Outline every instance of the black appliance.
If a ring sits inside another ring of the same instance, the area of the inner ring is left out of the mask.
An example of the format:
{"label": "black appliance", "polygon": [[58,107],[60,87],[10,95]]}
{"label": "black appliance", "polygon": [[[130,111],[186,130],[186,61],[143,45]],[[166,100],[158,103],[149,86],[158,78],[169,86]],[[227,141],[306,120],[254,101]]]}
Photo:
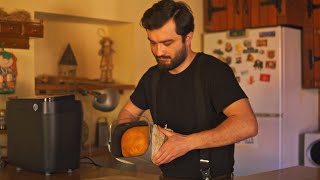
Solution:
{"label": "black appliance", "polygon": [[37,98],[20,98],[8,100],[6,104],[7,114],[8,149],[8,159],[9,163],[23,169],[26,169],[40,172],[44,172],[47,174],[58,171],[71,171],[79,168],[80,164],[81,135],[83,115],[81,102],[75,99],[74,95],[69,95],[65,96],[61,96]]}

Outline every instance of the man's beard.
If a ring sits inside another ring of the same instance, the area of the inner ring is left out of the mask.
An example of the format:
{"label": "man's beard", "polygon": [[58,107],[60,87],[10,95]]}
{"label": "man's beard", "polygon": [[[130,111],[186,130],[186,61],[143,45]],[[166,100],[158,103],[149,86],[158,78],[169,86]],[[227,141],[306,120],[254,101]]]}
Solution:
{"label": "man's beard", "polygon": [[[183,46],[177,53],[176,51],[175,57],[173,59],[169,56],[155,56],[156,60],[158,64],[158,68],[164,70],[168,70],[168,71],[172,70],[176,68],[184,62],[187,56],[186,46]],[[165,64],[160,62],[162,61],[158,59],[161,58],[171,59],[171,63],[169,64]]]}

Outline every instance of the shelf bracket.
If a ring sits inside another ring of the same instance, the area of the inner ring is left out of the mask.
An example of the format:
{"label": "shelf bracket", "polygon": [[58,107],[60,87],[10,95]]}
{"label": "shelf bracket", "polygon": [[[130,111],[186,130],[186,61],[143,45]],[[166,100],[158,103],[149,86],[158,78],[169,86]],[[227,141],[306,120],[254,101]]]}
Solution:
{"label": "shelf bracket", "polygon": [[320,4],[313,4],[312,0],[308,0],[307,9],[308,13],[308,17],[311,17],[312,14],[314,9],[316,9],[320,8]]}

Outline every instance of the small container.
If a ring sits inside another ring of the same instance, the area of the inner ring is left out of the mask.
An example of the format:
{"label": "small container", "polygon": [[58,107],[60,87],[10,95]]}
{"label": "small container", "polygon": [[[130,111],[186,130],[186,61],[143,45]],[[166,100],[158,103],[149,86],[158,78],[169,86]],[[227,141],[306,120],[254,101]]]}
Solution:
{"label": "small container", "polygon": [[5,130],[6,128],[6,110],[2,109],[0,111],[0,130]]}

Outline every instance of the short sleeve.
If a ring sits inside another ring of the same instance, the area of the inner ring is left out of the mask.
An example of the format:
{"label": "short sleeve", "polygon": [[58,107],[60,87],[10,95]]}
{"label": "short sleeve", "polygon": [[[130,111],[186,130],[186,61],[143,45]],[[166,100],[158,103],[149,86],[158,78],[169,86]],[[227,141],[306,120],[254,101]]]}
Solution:
{"label": "short sleeve", "polygon": [[234,75],[234,74],[231,68],[227,64],[222,62],[219,60],[217,60],[210,74],[212,78],[208,78],[210,79],[210,88],[211,100],[213,105],[215,109],[218,113],[222,112],[224,109],[234,102],[238,100],[243,98],[247,98],[246,94],[245,94]]}
{"label": "short sleeve", "polygon": [[146,94],[149,92],[147,88],[151,88],[150,87],[149,81],[150,82],[152,68],[150,68],[142,77],[139,81],[137,86],[132,94],[131,93],[130,99],[132,102],[134,104],[141,109],[145,110],[149,109],[148,95]]}

